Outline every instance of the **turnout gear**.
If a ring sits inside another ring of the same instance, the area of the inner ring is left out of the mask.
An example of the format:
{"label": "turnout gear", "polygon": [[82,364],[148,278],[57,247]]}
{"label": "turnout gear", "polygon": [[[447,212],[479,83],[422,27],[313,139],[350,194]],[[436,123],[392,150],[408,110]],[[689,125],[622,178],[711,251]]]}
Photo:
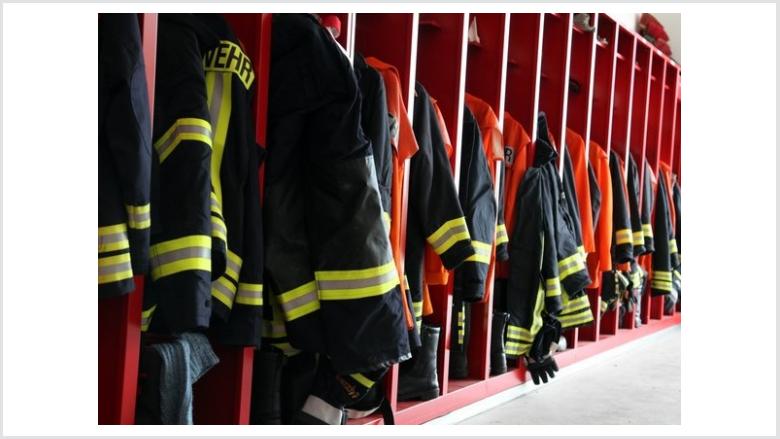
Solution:
{"label": "turnout gear", "polygon": [[222,213],[213,191],[211,175],[212,134],[203,61],[206,54],[219,46],[219,37],[190,14],[160,14],[158,32],[153,144],[156,164],[152,177],[154,189],[152,198],[151,271],[144,297],[144,312],[142,328],[156,332],[175,333],[208,328],[212,310],[211,283],[222,275],[225,269],[226,249]]}
{"label": "turnout gear", "polygon": [[464,108],[463,123],[463,132],[459,194],[460,205],[464,213],[472,245],[476,253],[468,258],[455,270],[454,297],[458,300],[470,302],[483,300],[485,289],[485,283],[492,256],[496,224],[496,201],[490,173],[490,165],[483,150],[479,128],[469,108]]}
{"label": "turnout gear", "polygon": [[664,295],[671,296],[673,292],[673,272],[678,266],[677,248],[672,219],[673,212],[670,212],[667,179],[663,174],[663,169],[659,173],[653,224],[654,233],[656,238],[654,242],[655,248],[652,257],[652,276],[651,287],[653,296]]}
{"label": "turnout gear", "polygon": [[645,158],[644,163],[645,168],[644,172],[642,188],[642,195],[641,218],[644,241],[644,248],[647,253],[653,252],[655,248],[654,243],[652,221],[651,222],[654,203],[654,188],[656,184],[656,178],[647,160]]}
{"label": "turnout gear", "polygon": [[470,304],[458,300],[453,306],[452,329],[453,338],[451,341],[449,377],[455,379],[462,379],[467,377],[469,373],[468,362],[468,351],[470,331],[470,326],[471,308]]}
{"label": "turnout gear", "polygon": [[131,292],[135,287],[133,275],[146,273],[149,261],[150,207],[150,177],[152,165],[151,130],[147,86],[137,14],[99,14],[98,21],[99,42],[98,61],[98,87],[99,91],[98,128],[99,133],[98,158],[98,290],[100,298],[122,295]]}
{"label": "turnout gear", "polygon": [[633,157],[629,153],[628,160],[627,187],[632,234],[633,254],[635,258],[648,253],[645,247],[645,239],[642,224],[641,212],[639,203],[640,191],[640,178],[638,168]]}
{"label": "turnout gear", "polygon": [[280,304],[289,340],[294,348],[323,353],[332,362],[335,372],[342,375],[382,369],[410,357],[397,269],[382,216],[382,208],[370,144],[360,126],[360,93],[350,63],[324,28],[311,15],[275,14],[273,20],[268,115],[268,158],[265,169],[266,284]]}
{"label": "turnout gear", "polygon": [[439,394],[439,389],[437,369],[437,355],[440,333],[440,328],[423,324],[420,330],[422,345],[410,361],[401,364],[401,371],[398,382],[398,401],[406,401],[415,399],[426,400],[436,398]]}
{"label": "turnout gear", "polygon": [[529,352],[526,356],[526,364],[529,372],[535,385],[539,384],[540,380],[544,383],[548,383],[548,377],[553,378],[558,370],[557,364],[551,354],[556,351],[556,345],[561,336],[561,326],[559,321],[548,315],[542,315],[542,321],[541,326],[534,339]]}
{"label": "turnout gear", "polygon": [[614,151],[610,151],[609,165],[612,183],[613,207],[613,236],[612,240],[613,254],[613,263],[618,264],[631,262],[633,259],[633,240],[630,217],[628,208],[625,179],[624,178],[622,162],[618,156]]}
{"label": "turnout gear", "polygon": [[492,317],[491,338],[491,342],[490,347],[491,351],[490,362],[490,374],[495,375],[504,374],[507,370],[507,364],[504,349],[506,325],[509,318],[509,314],[502,312],[494,312]]}

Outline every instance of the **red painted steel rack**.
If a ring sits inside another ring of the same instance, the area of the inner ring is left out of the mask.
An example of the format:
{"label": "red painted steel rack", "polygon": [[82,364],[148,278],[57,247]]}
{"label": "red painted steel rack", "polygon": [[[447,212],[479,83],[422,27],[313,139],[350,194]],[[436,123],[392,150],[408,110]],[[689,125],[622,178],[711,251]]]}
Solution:
{"label": "red painted steel rack", "polygon": [[[546,111],[554,137],[560,146],[567,127],[583,135],[587,147],[592,139],[609,151],[613,148],[626,162],[630,153],[640,166],[640,181],[647,177],[641,164],[646,158],[656,176],[662,162],[670,166],[680,178],[681,67],[605,13],[590,14],[594,33],[575,28],[572,13],[423,13],[372,14],[338,13],[342,30],[337,40],[351,56],[355,51],[382,59],[398,69],[411,118],[415,81],[420,81],[440,105],[455,151],[451,164],[458,183],[462,113],[466,91],[490,103],[502,124],[505,109],[526,128],[532,139],[537,136],[536,113]],[[386,392],[399,424],[419,424],[527,381],[524,366],[491,377],[488,370],[492,281],[487,284],[488,301],[473,307],[468,379],[452,380],[448,377],[452,297],[452,284],[431,288],[434,312],[430,322],[442,326],[438,366],[441,396],[422,402],[397,402],[398,367],[394,367],[385,379]],[[99,302],[99,424],[134,424],[140,345],[140,319],[143,281],[139,276],[134,294]],[[248,424],[251,387],[252,350],[215,346],[221,362],[195,386],[195,422],[199,424]],[[681,314],[663,315],[663,299],[644,297],[641,328],[619,329],[616,311],[599,318],[600,290],[587,291],[596,320],[593,325],[566,333],[569,349],[555,356],[561,368],[627,342],[681,323]],[[258,81],[256,101],[257,142],[264,145],[271,27],[270,14],[225,14],[255,63]],[[157,14],[139,14],[150,95],[153,99]],[[467,31],[472,20],[477,20],[480,42],[468,44]],[[408,172],[402,195],[402,237],[405,233]],[[356,424],[381,424],[380,416],[350,422]],[[569,94],[569,78],[579,83],[579,94]]]}

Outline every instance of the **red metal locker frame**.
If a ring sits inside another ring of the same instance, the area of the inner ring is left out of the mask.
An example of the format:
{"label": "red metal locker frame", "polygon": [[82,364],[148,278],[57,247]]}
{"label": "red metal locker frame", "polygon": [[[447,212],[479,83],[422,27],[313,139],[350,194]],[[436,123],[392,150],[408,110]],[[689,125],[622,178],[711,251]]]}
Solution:
{"label": "red metal locker frame", "polygon": [[[212,340],[212,344],[221,362],[194,385],[194,419],[196,424],[248,424],[251,399],[251,386],[254,348],[222,346]],[[266,145],[268,82],[270,60],[271,14],[224,14],[237,36],[243,44],[255,67],[257,82],[257,95],[254,99],[256,126],[256,140],[259,145]],[[262,188],[263,180],[262,166],[257,176]]]}
{"label": "red metal locker frame", "polygon": [[[413,115],[414,83],[416,75],[416,60],[419,14],[361,14],[354,15],[352,29],[355,50],[366,56],[373,56],[396,67],[399,73],[402,90],[407,97],[406,105],[410,121]],[[400,272],[404,272],[404,261],[403,257],[405,253],[409,180],[409,159],[404,164],[404,179],[402,192],[400,233],[402,238],[400,243],[401,257],[396,263]],[[389,401],[393,411],[397,411],[398,405],[397,396],[398,366],[394,365],[385,377],[385,394]],[[377,415],[366,419],[352,420],[351,424],[381,423],[381,418]]]}
{"label": "red metal locker frame", "polygon": [[569,92],[568,103],[568,110],[566,123],[567,127],[583,137],[586,147],[586,164],[589,158],[587,154],[590,135],[591,115],[595,68],[596,38],[595,28],[597,24],[596,14],[589,14],[594,28],[594,32],[587,32],[573,25],[573,29],[570,68],[570,80],[579,84],[579,91],[575,94]]}
{"label": "red metal locker frame", "polygon": [[[134,276],[135,290],[129,294],[118,297],[98,300],[98,424],[134,424],[140,350],[141,322],[144,276]],[[146,73],[151,122],[153,122],[157,30],[158,17],[156,13],[138,14],[142,38],[142,48]]]}
{"label": "red metal locker frame", "polygon": [[[466,91],[472,95],[481,98],[489,104],[498,118],[499,129],[503,132],[503,116],[505,101],[505,91],[509,25],[509,13],[479,13],[470,15],[469,25],[476,20],[480,43],[468,43],[466,75]],[[471,313],[468,361],[470,378],[484,380],[490,376],[489,369],[493,292],[495,269],[495,249],[494,249],[486,280],[485,293],[486,301],[472,304]],[[499,187],[495,184],[500,178],[503,168],[503,161],[494,163],[495,178],[494,184],[496,200],[499,200]],[[451,379],[450,386],[456,385]]]}
{"label": "red metal locker frame", "polygon": [[675,133],[674,156],[672,167],[678,178],[678,184],[681,184],[681,84],[680,86],[681,79],[681,75],[678,79],[678,84],[676,118],[675,122],[676,126]]}
{"label": "red metal locker frame", "polygon": [[674,167],[676,133],[677,123],[677,109],[680,89],[678,85],[678,81],[680,76],[678,66],[669,60],[666,65],[666,74],[664,87],[666,98],[664,102],[664,122],[661,142],[660,161],[667,163],[670,167]]}
{"label": "red metal locker frame", "polygon": [[537,115],[539,111],[539,98],[544,22],[543,14],[535,13],[523,13],[519,14],[510,14],[510,21],[508,54],[506,78],[506,111],[524,127],[533,142],[536,138],[537,128]]}

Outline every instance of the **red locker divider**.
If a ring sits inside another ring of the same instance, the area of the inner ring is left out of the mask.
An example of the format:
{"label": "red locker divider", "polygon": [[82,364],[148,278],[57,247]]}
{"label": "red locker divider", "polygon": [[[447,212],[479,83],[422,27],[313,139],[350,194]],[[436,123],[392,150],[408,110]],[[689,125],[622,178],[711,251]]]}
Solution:
{"label": "red locker divider", "polygon": [[[144,276],[134,276],[135,290],[128,295],[98,300],[98,424],[134,424],[140,350],[141,322]],[[142,47],[146,73],[151,123],[153,121],[157,31],[158,17],[156,13],[138,14],[142,40]]]}
{"label": "red locker divider", "polygon": [[534,13],[522,13],[520,14],[510,14],[510,20],[507,75],[506,82],[506,111],[523,126],[533,141],[536,137],[537,129],[537,114],[539,110],[539,91],[540,91],[544,21],[544,14]]}
{"label": "red locker divider", "polygon": [[[479,43],[468,43],[468,50],[466,80],[466,91],[471,94],[484,100],[489,104],[498,117],[499,127],[503,132],[503,113],[505,98],[507,47],[509,24],[509,14],[495,13],[470,14],[470,24],[476,21],[479,39]],[[494,278],[495,272],[495,247],[486,279],[485,301],[471,305],[471,313],[468,361],[470,377],[481,380],[489,378],[489,367]],[[494,164],[495,176],[494,186],[496,199],[499,200],[499,188],[496,183],[503,172],[503,161]]]}

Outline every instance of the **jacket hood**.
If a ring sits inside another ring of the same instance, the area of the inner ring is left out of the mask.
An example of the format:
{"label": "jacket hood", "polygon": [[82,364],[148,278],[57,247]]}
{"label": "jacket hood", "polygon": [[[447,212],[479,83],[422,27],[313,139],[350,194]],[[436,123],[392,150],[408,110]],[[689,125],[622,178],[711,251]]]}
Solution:
{"label": "jacket hood", "polygon": [[538,116],[537,138],[535,145],[534,167],[540,167],[555,160],[558,155],[548,135],[548,125],[545,112],[540,112]]}

